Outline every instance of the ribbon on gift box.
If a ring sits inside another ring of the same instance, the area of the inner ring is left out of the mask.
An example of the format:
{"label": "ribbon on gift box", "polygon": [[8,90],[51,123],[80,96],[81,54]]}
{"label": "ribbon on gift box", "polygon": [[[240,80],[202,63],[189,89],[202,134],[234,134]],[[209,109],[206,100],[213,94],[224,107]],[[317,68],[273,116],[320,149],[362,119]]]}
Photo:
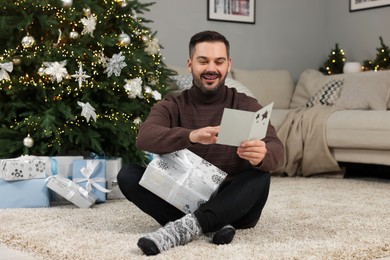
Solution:
{"label": "ribbon on gift box", "polygon": [[92,176],[95,172],[95,171],[101,163],[99,160],[87,160],[86,163],[86,167],[82,167],[80,170],[81,174],[85,177],[83,178],[75,178],[72,180],[76,183],[86,182],[86,189],[89,193],[92,189],[92,186],[102,192],[107,193],[111,192],[111,190],[109,190],[100,185],[98,182],[106,182],[106,178],[97,178],[99,177],[92,178]]}

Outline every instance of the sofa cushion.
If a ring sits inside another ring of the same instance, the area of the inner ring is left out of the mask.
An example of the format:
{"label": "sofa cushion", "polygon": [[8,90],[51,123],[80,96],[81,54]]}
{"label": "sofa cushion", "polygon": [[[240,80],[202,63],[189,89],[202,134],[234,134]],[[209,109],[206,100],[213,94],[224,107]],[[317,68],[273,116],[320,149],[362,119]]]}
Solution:
{"label": "sofa cushion", "polygon": [[[378,103],[386,102],[387,104],[387,108],[390,108],[390,101],[385,92],[386,87],[383,84],[390,87],[390,70],[375,72],[375,71],[355,73],[331,75],[327,76],[318,71],[309,69],[301,73],[292,98],[290,108],[296,108],[305,106],[309,99],[315,95],[324,85],[333,80],[344,80],[344,84],[341,91],[339,99],[341,99],[340,103],[336,102],[336,104],[351,109],[377,109],[383,106]],[[349,95],[350,96],[360,103],[371,104],[372,105],[363,107],[361,104],[358,105],[353,103],[354,100],[350,100]],[[369,101],[368,100],[374,99],[372,96],[378,96],[378,93],[383,94],[379,102],[377,97],[375,102]],[[365,87],[369,88],[374,85],[381,85],[373,87],[369,91]],[[375,91],[373,91],[374,88],[379,88]],[[344,89],[347,91],[343,94]]]}
{"label": "sofa cushion", "polygon": [[294,89],[294,83],[289,72],[285,70],[246,70],[233,68],[232,72],[234,78],[250,89],[260,103],[264,106],[274,101],[274,108],[278,109],[284,109],[289,108],[291,97],[293,93]]}
{"label": "sofa cushion", "polygon": [[387,109],[390,92],[390,72],[365,72],[363,73],[357,73],[352,77],[346,77],[344,85],[341,92],[340,98],[337,100],[336,105],[345,109],[380,110],[385,110]]}
{"label": "sofa cushion", "polygon": [[339,97],[344,81],[345,80],[332,80],[328,82],[315,94],[315,95],[310,98],[306,104],[306,107],[312,107],[316,105],[331,106],[335,104]]}
{"label": "sofa cushion", "polygon": [[390,150],[390,115],[389,111],[357,110],[340,110],[331,114],[328,119],[326,124],[327,142],[329,147],[336,148],[361,149]]}

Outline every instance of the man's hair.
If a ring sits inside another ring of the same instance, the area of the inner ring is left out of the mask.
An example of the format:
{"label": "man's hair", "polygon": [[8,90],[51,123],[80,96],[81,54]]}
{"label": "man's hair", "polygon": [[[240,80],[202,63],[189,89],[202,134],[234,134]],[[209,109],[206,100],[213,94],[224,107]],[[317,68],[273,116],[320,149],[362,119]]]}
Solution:
{"label": "man's hair", "polygon": [[217,32],[208,30],[209,31],[206,31],[200,32],[192,36],[189,43],[189,54],[190,58],[191,58],[195,50],[195,45],[202,42],[222,42],[225,44],[228,58],[230,55],[230,45],[228,40],[221,34]]}

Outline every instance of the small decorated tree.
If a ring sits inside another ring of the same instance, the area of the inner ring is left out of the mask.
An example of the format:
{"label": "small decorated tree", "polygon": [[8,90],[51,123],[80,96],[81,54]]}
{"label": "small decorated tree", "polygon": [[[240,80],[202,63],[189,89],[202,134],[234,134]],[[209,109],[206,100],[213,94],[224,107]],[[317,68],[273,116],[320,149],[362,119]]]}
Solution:
{"label": "small decorated tree", "polygon": [[335,47],[335,49],[331,50],[331,52],[328,56],[328,60],[326,60],[322,67],[319,68],[319,71],[323,73],[324,75],[339,74],[343,73],[343,67],[346,59],[344,50],[339,48],[339,46],[336,42]]}
{"label": "small decorated tree", "polygon": [[149,22],[141,17],[151,4],[143,4],[135,0],[85,0],[81,1],[63,0],[3,0],[0,5],[0,158],[10,158],[19,156],[27,152],[36,155],[67,155],[95,153],[109,157],[122,157],[125,162],[142,162],[145,158],[143,151],[139,151],[135,146],[137,127],[146,117],[152,105],[165,94],[168,76],[173,73],[165,67],[160,51],[161,47],[155,35],[145,24]]}
{"label": "small decorated tree", "polygon": [[389,46],[385,45],[382,37],[381,36],[379,37],[381,46],[375,50],[378,52],[374,61],[369,60],[365,60],[363,63],[364,70],[376,70],[374,71],[381,70],[390,69],[390,51]]}

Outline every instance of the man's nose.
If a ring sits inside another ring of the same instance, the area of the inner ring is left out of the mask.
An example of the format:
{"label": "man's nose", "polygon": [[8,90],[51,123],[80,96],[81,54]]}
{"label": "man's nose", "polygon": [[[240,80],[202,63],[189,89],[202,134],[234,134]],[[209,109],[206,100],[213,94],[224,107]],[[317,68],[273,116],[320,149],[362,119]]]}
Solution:
{"label": "man's nose", "polygon": [[207,70],[210,71],[216,71],[217,66],[216,65],[214,62],[210,62],[209,64],[208,62]]}

